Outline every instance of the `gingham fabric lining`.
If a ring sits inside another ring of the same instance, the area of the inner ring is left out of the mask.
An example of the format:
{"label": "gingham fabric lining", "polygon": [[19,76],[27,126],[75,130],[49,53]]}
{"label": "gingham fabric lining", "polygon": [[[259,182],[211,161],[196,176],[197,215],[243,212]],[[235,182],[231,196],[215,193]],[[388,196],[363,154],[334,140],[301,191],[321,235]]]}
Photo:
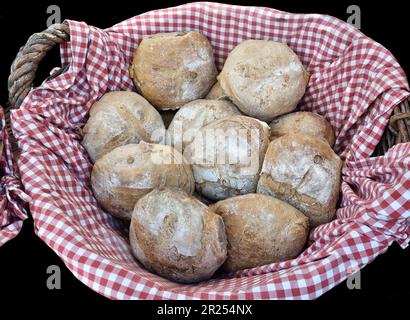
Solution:
{"label": "gingham fabric lining", "polygon": [[30,197],[24,193],[23,189],[12,155],[11,146],[9,142],[3,109],[0,105],[0,121],[1,141],[3,145],[3,149],[0,158],[0,246],[17,236],[22,227],[23,221],[28,217],[25,209],[26,202],[30,201]]}
{"label": "gingham fabric lining", "polygon": [[[232,6],[212,3],[195,3],[173,8],[149,12],[104,30],[69,20],[71,41],[61,47],[62,62],[69,65],[69,70],[31,92],[19,110],[12,111],[13,129],[21,149],[19,166],[25,188],[33,200],[30,204],[37,234],[59,255],[75,276],[95,291],[114,299],[305,299],[318,297],[384,252],[393,241],[398,241],[404,247],[408,244],[410,200],[409,188],[410,144],[402,144],[394,147],[383,158],[369,158],[380,138],[393,107],[409,95],[407,80],[400,66],[387,50],[347,24],[329,16],[292,14],[266,8]],[[129,249],[126,224],[116,220],[99,208],[91,192],[89,180],[92,167],[86,152],[80,144],[79,130],[87,120],[87,112],[93,103],[104,93],[111,90],[134,90],[128,72],[133,52],[143,35],[164,31],[198,30],[209,38],[213,46],[217,63],[220,69],[229,51],[238,43],[248,38],[269,39],[287,43],[299,56],[311,75],[308,91],[298,107],[324,115],[332,124],[337,134],[335,149],[346,161],[343,171],[342,201],[335,220],[311,231],[309,246],[298,258],[227,275],[219,274],[212,279],[195,285],[177,284],[145,271],[133,258]]]}

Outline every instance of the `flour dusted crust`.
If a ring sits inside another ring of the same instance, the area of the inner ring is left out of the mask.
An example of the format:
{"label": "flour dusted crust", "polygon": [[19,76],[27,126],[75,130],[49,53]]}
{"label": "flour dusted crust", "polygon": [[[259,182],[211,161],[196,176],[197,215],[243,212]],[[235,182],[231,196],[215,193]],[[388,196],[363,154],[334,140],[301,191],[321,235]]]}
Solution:
{"label": "flour dusted crust", "polygon": [[331,147],[333,147],[335,140],[335,135],[333,129],[328,121],[323,117],[315,113],[309,112],[297,112],[293,113],[287,114],[274,119],[270,124],[271,130],[271,140],[286,134],[298,134],[309,135],[317,138],[321,138],[328,142]]}
{"label": "flour dusted crust", "polygon": [[229,100],[229,98],[225,92],[223,90],[218,80],[212,87],[208,94],[206,95],[206,99],[217,100]]}
{"label": "flour dusted crust", "polygon": [[154,107],[150,105],[148,101],[137,93],[124,91],[114,91],[105,94],[90,108],[90,117],[83,129],[83,136],[82,145],[84,146],[93,162],[112,150],[116,147],[132,143],[138,143],[142,141],[157,143],[164,143],[165,137],[165,127],[161,117]]}
{"label": "flour dusted crust", "polygon": [[218,80],[223,90],[238,108],[247,115],[266,121],[270,121],[276,116],[293,111],[305,92],[309,77],[307,73],[296,54],[285,44],[272,41],[258,40],[247,40],[236,47],[230,53],[218,78]]}
{"label": "flour dusted crust", "polygon": [[284,261],[296,257],[302,250],[306,241],[309,229],[308,218],[298,210],[286,203],[271,196],[260,194],[247,194],[223,200],[218,202],[210,207],[211,210],[222,216],[226,230],[228,245],[228,258],[223,266],[224,270],[231,272],[255,267],[275,262]]}
{"label": "flour dusted crust", "polygon": [[208,92],[216,80],[217,71],[214,60],[212,47],[206,37],[197,32],[176,32],[172,33],[163,33],[150,36],[144,38],[135,52],[133,62],[130,70],[130,74],[138,90],[142,95],[159,109],[177,109],[188,102],[194,100],[204,97]]}
{"label": "flour dusted crust", "polygon": [[195,138],[186,148],[184,154],[192,166],[197,191],[207,198],[214,200],[220,200],[237,195],[255,192],[260,170],[262,165],[264,155],[269,142],[269,126],[265,123],[256,119],[244,116],[232,116],[232,117],[214,121],[208,125],[201,128]]}
{"label": "flour dusted crust", "polygon": [[116,217],[124,219],[130,219],[132,211],[137,200],[155,188],[164,186],[177,187],[182,189],[189,193],[193,193],[194,189],[194,181],[191,168],[179,152],[170,146],[142,142],[138,144],[131,144],[119,147],[110,152],[98,160],[93,167],[91,178],[91,185],[95,196],[102,208]]}
{"label": "flour dusted crust", "polygon": [[138,201],[132,215],[130,231],[130,241],[133,254],[147,269],[171,280],[184,283],[189,283],[201,281],[210,278],[226,259],[227,251],[227,244],[224,225],[221,217],[213,212],[205,205],[188,194],[180,190],[164,188],[165,189],[155,189]]}
{"label": "flour dusted crust", "polygon": [[174,117],[168,129],[166,136],[166,144],[174,146],[178,151],[183,151],[186,146],[194,139],[199,129],[213,121],[241,114],[240,112],[231,102],[223,100],[210,100],[201,99],[192,101],[180,108]]}
{"label": "flour dusted crust", "polygon": [[270,195],[282,200],[290,204],[304,213],[310,220],[310,225],[313,227],[328,222],[333,218],[339,194],[341,179],[341,171],[342,161],[324,140],[305,135],[291,134],[277,138],[270,143],[266,153],[257,188],[257,192]]}

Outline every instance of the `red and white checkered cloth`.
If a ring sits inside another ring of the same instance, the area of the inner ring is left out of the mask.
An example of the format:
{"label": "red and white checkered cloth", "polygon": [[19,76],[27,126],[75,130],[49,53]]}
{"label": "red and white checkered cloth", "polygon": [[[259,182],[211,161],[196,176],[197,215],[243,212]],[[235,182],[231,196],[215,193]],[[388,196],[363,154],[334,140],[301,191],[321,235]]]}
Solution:
{"label": "red and white checkered cloth", "polygon": [[14,238],[20,231],[24,220],[28,217],[25,208],[27,202],[30,201],[30,197],[24,193],[17,169],[12,156],[11,146],[8,138],[4,113],[2,108],[0,105],[0,119],[1,143],[3,144],[3,148],[0,152],[0,247],[8,241]]}
{"label": "red and white checkered cloth", "polygon": [[[91,288],[109,298],[120,299],[306,299],[319,296],[364,266],[386,250],[393,241],[397,241],[404,247],[409,244],[410,194],[410,143],[394,146],[383,158],[369,158],[381,137],[393,107],[410,95],[406,75],[389,51],[351,26],[333,17],[314,14],[291,14],[267,8],[235,6],[211,3],[193,3],[177,7],[149,12],[130,19],[105,30],[98,29],[81,22],[70,21],[71,41],[61,47],[62,62],[69,65],[68,71],[45,83],[30,93],[19,110],[13,112],[13,129],[21,149],[19,164],[23,182],[28,193],[33,199],[30,205],[36,232],[62,259],[75,276]],[[243,271],[228,275],[220,275],[208,281],[192,285],[177,284],[146,271],[135,260],[130,252],[126,224],[115,219],[100,209],[90,189],[90,174],[92,166],[84,149],[81,145],[79,131],[86,121],[89,108],[104,93],[111,90],[134,90],[128,71],[133,53],[143,35],[182,30],[197,30],[206,35],[213,46],[219,69],[230,50],[245,39],[269,39],[286,43],[297,53],[311,75],[309,87],[298,108],[323,114],[332,124],[337,134],[335,151],[346,160],[343,170],[342,201],[335,220],[312,231],[310,237],[310,246],[296,259]]]}

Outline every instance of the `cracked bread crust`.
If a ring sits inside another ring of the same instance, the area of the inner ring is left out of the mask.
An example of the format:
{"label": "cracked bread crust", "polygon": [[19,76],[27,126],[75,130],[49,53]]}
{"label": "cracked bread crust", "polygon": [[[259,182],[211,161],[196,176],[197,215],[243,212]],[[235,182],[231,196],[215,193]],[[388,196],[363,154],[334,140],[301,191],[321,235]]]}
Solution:
{"label": "cracked bread crust", "polygon": [[269,141],[269,127],[266,123],[250,117],[242,116],[232,116],[232,117],[214,121],[200,129],[197,136],[186,148],[184,154],[187,160],[191,163],[196,185],[196,190],[208,199],[215,201],[242,194],[251,193],[255,192],[263,160]]}
{"label": "cracked bread crust", "polygon": [[95,196],[102,208],[116,217],[129,220],[136,202],[142,197],[155,188],[168,186],[180,188],[188,193],[192,194],[194,190],[194,180],[191,168],[190,166],[179,152],[170,146],[141,142],[138,144],[130,144],[123,146],[117,148],[105,155],[96,162],[93,168],[91,176],[91,184],[93,192]]}
{"label": "cracked bread crust", "polygon": [[292,134],[283,136],[272,141],[267,150],[258,183],[257,192],[270,195],[287,202],[304,213],[310,220],[310,225],[314,227],[321,224],[329,222],[334,216],[340,189],[342,161],[324,140],[308,136],[304,136],[297,134]]}

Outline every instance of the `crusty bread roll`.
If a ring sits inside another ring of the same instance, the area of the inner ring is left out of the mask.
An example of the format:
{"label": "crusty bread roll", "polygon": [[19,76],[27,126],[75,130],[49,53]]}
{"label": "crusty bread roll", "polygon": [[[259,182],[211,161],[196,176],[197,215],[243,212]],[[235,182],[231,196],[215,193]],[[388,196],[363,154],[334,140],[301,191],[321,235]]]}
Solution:
{"label": "crusty bread roll", "polygon": [[240,112],[231,102],[223,100],[211,100],[199,99],[188,103],[178,110],[171,123],[166,134],[166,144],[171,145],[178,150],[182,152],[186,146],[193,140],[200,128],[212,122],[213,121],[236,115],[240,115]]}
{"label": "crusty bread roll", "polygon": [[210,207],[211,210],[221,215],[224,221],[228,243],[228,258],[223,266],[224,270],[231,272],[255,267],[276,262],[288,260],[297,256],[303,248],[306,241],[309,229],[308,222],[308,218],[298,210],[286,203],[270,196],[259,194],[247,194],[220,201]]}
{"label": "crusty bread roll", "polygon": [[180,190],[164,188],[166,189],[155,189],[138,201],[133,212],[130,230],[130,241],[133,254],[147,269],[171,280],[184,283],[189,283],[201,281],[210,278],[225,260],[227,255],[225,230],[222,218],[211,211],[208,207],[186,193]]}
{"label": "crusty bread roll", "polygon": [[207,95],[206,94],[206,99],[215,100],[229,100],[229,98],[225,92],[223,90],[219,82],[217,81],[213,86]]}
{"label": "crusty bread roll", "polygon": [[141,142],[138,144],[131,144],[119,147],[110,152],[98,160],[93,167],[91,178],[91,184],[95,197],[104,210],[119,218],[126,219],[130,219],[132,211],[137,200],[152,190],[153,188],[167,186],[180,188],[192,194],[194,190],[194,181],[191,168],[179,152],[170,146]]}
{"label": "crusty bread roll", "polygon": [[216,80],[217,71],[214,60],[212,47],[206,37],[197,32],[175,32],[171,33],[162,33],[144,37],[139,46],[135,52],[133,61],[130,71],[130,75],[134,82],[138,90],[142,95],[159,109],[177,109],[190,101],[202,98],[206,95]]}
{"label": "crusty bread roll", "polygon": [[266,121],[270,121],[276,116],[293,111],[305,92],[309,77],[296,54],[285,44],[272,41],[258,40],[248,40],[243,42],[232,50],[228,57],[220,74],[217,79],[223,90],[238,108],[247,115]]}
{"label": "crusty bread roll", "polygon": [[196,184],[196,189],[206,197],[212,200],[218,200],[237,195],[255,192],[260,170],[265,152],[269,142],[269,126],[265,123],[256,119],[244,116],[232,116],[232,117],[214,121],[200,129],[197,136],[186,148],[184,154],[189,162],[191,163]]}
{"label": "crusty bread roll", "polygon": [[83,129],[83,137],[82,144],[87,151],[93,163],[98,159],[115,148],[126,144],[135,143],[142,141],[157,143],[165,143],[165,129],[164,124],[160,115],[154,107],[150,105],[148,101],[137,93],[124,91],[115,91],[104,94],[90,109],[90,117]]}
{"label": "crusty bread roll", "polygon": [[287,202],[301,211],[310,219],[310,226],[314,227],[320,224],[328,222],[333,218],[340,190],[342,161],[333,151],[326,141],[306,135],[290,134],[275,139],[270,143],[266,153],[257,188],[257,192],[270,195]]}
{"label": "crusty bread roll", "polygon": [[321,138],[328,142],[331,147],[333,147],[335,140],[335,135],[333,129],[328,121],[323,117],[315,113],[309,112],[296,112],[284,115],[283,115],[273,120],[270,125],[271,131],[271,140],[286,134],[296,134],[309,135],[317,138]]}

